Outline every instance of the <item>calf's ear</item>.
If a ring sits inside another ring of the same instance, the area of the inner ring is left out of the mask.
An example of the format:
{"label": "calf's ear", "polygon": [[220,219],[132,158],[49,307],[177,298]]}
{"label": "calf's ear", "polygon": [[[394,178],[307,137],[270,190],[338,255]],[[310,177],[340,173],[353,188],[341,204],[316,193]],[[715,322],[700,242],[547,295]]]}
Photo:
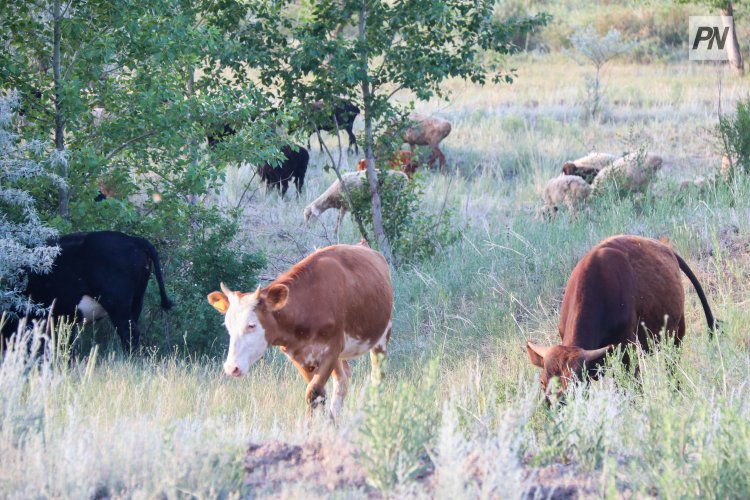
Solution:
{"label": "calf's ear", "polygon": [[542,368],[544,367],[544,354],[548,351],[549,347],[543,347],[528,341],[527,340],[526,347],[527,354],[531,363],[536,366]]}
{"label": "calf's ear", "polygon": [[279,283],[268,288],[266,292],[266,302],[271,311],[276,311],[282,309],[287,303],[289,292],[289,288],[285,285]]}
{"label": "calf's ear", "polygon": [[207,296],[208,302],[218,311],[222,314],[225,314],[228,309],[229,305],[229,301],[227,297],[224,293],[218,291],[214,291]]}

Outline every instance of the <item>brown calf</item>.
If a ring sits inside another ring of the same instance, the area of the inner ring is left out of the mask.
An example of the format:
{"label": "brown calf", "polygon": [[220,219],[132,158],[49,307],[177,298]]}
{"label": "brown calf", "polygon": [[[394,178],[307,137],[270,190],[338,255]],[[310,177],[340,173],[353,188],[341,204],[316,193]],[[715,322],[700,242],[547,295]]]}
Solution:
{"label": "brown calf", "polygon": [[600,243],[582,258],[575,267],[567,284],[561,308],[559,327],[562,343],[555,346],[545,347],[529,342],[526,347],[530,361],[542,369],[541,382],[546,392],[549,381],[554,377],[559,377],[561,390],[565,388],[569,380],[574,377],[580,378],[585,364],[588,371],[592,372],[610,349],[619,344],[636,344],[649,349],[648,336],[660,337],[663,328],[675,335],[675,342],[679,343],[685,334],[684,297],[680,271],[684,272],[693,285],[701,301],[709,328],[714,329],[714,319],[700,283],[682,258],[668,246],[655,240],[636,236],[615,236]]}
{"label": "brown calf", "polygon": [[[392,170],[400,171],[406,174],[410,179],[416,171],[419,165],[412,152],[403,150],[397,150],[390,162],[387,163],[387,169]],[[357,171],[365,171],[367,167],[366,159],[359,159],[357,166]]]}
{"label": "brown calf", "polygon": [[250,293],[229,290],[221,283],[221,290],[208,295],[208,302],[225,316],[225,324],[230,336],[228,355],[223,367],[227,375],[238,377],[248,372],[250,366],[262,357],[269,345],[276,345],[292,362],[308,384],[306,393],[307,415],[311,415],[312,409],[325,401],[325,386],[330,376],[334,376],[334,393],[331,411],[334,418],[338,416],[348,388],[351,371],[347,361],[370,352],[372,364],[372,377],[376,382],[379,378],[379,357],[385,355],[391,332],[391,318],[393,294],[389,267],[381,254],[365,246],[333,245],[312,253],[266,287]]}

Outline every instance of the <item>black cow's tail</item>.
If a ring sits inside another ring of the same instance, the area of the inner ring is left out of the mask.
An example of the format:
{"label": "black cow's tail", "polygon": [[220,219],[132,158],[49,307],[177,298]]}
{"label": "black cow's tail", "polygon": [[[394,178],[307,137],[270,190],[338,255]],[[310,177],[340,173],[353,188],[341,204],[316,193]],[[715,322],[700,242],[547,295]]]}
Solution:
{"label": "black cow's tail", "polygon": [[706,296],[698,280],[686,262],[675,252],[673,252],[678,261],[680,269],[688,278],[694,287],[701,302],[708,325],[711,337],[716,329],[717,325],[708,303]]}
{"label": "black cow's tail", "polygon": [[154,273],[159,287],[159,291],[161,299],[161,307],[165,310],[169,310],[175,305],[169,298],[166,293],[160,264],[160,260],[156,249],[149,241],[143,238],[133,237],[141,249],[147,253],[154,265]]}

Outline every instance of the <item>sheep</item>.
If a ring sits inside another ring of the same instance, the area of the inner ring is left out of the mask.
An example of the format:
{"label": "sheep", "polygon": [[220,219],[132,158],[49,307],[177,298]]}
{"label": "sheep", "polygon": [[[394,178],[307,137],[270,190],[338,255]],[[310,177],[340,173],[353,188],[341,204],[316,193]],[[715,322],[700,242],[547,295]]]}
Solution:
{"label": "sheep", "polygon": [[606,185],[616,181],[619,189],[634,192],[644,192],[664,162],[659,155],[647,154],[644,156],[633,154],[628,154],[614,161],[610,166],[603,168],[595,178],[592,186],[596,190],[604,189]]}
{"label": "sheep", "polygon": [[564,162],[561,170],[564,175],[575,175],[584,179],[587,183],[591,184],[601,169],[612,164],[616,158],[614,155],[603,153],[590,153],[590,154],[576,160]]}
{"label": "sheep", "polygon": [[293,179],[298,196],[301,192],[309,160],[309,152],[303,147],[286,145],[281,149],[285,159],[276,167],[267,163],[258,168],[259,174],[268,187],[275,187],[280,190],[282,199],[288,189],[289,179]]}
{"label": "sheep", "polygon": [[[341,182],[337,179],[317,198],[306,207],[303,212],[305,223],[308,223],[311,217],[320,217],[320,215],[329,209],[334,208],[338,209],[339,213],[334,230],[334,234],[338,236],[339,227],[347,210],[345,199]],[[341,179],[346,187],[350,192],[359,188],[367,183],[366,171],[342,173]],[[396,175],[403,178],[404,182],[408,179],[405,173],[397,171],[384,171],[389,175]]]}
{"label": "sheep", "polygon": [[410,145],[412,154],[415,146],[429,146],[433,152],[428,161],[429,166],[432,167],[436,159],[439,159],[441,171],[444,171],[446,160],[444,155],[438,146],[441,141],[451,133],[451,124],[446,120],[435,117],[430,117],[418,114],[412,114],[409,119],[417,124],[407,129],[404,135],[404,141]]}
{"label": "sheep", "polygon": [[695,187],[701,189],[705,187],[708,183],[705,177],[701,176],[698,176],[693,179],[687,179],[682,181],[679,185],[679,190],[682,191]]}
{"label": "sheep", "polygon": [[574,213],[578,206],[585,202],[592,192],[592,187],[587,183],[581,177],[573,175],[561,175],[550,180],[545,186],[543,192],[544,207],[542,209],[541,214],[547,216],[553,215],[558,210],[560,205],[563,205]]}

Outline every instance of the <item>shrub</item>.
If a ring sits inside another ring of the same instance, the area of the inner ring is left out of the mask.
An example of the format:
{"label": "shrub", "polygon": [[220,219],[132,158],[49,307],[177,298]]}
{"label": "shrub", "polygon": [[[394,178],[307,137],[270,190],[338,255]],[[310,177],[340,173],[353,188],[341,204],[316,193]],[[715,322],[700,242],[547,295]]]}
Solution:
{"label": "shrub", "polygon": [[222,323],[222,318],[206,301],[207,294],[219,288],[222,281],[233,289],[252,290],[258,285],[258,274],[265,264],[265,257],[260,253],[243,251],[242,246],[236,242],[239,226],[238,219],[233,213],[223,214],[217,211],[199,210],[201,216],[198,227],[192,230],[190,235],[181,235],[164,244],[165,266],[169,271],[169,288],[176,306],[169,314],[162,314],[156,306],[159,302],[157,287],[149,287],[149,302],[154,305],[151,318],[155,323],[145,343],[164,351],[181,344],[188,353],[203,353],[214,354],[224,347],[225,332]]}
{"label": "shrub", "polygon": [[[445,209],[438,213],[431,213],[423,208],[422,198],[423,194],[422,182],[419,176],[407,183],[401,175],[385,175],[381,173],[379,177],[381,202],[383,209],[384,229],[391,243],[393,252],[399,264],[418,262],[433,256],[446,246],[450,245],[458,239],[459,232],[452,226],[452,213]],[[352,199],[354,208],[348,207],[352,213],[355,209],[361,216],[366,227],[371,230],[372,226],[371,200],[368,186],[365,182],[362,187],[352,191]]]}
{"label": "shrub", "polygon": [[39,142],[21,143],[12,129],[18,100],[15,94],[0,97],[0,309],[11,313],[24,311],[28,306],[28,299],[21,293],[25,290],[28,272],[47,272],[59,251],[58,246],[48,244],[47,240],[56,235],[55,231],[40,220],[32,197],[25,187],[25,183],[36,181],[42,177],[47,177],[60,184],[61,180],[49,172],[48,168],[66,159],[60,155],[44,160],[43,148]]}
{"label": "shrub", "polygon": [[720,141],[723,154],[731,160],[730,167],[728,173],[729,177],[733,176],[736,172],[750,173],[750,96],[744,100],[738,100],[736,107],[736,113],[732,116],[720,116],[717,128],[717,136]]}
{"label": "shrub", "polygon": [[438,413],[435,404],[438,375],[437,362],[431,362],[425,376],[420,384],[414,384],[410,381],[399,382],[391,394],[382,391],[382,385],[371,385],[368,390],[367,403],[364,409],[364,419],[359,430],[359,438],[357,460],[365,471],[369,482],[387,496],[397,485],[415,479],[429,467],[427,448],[435,433],[438,420]]}

